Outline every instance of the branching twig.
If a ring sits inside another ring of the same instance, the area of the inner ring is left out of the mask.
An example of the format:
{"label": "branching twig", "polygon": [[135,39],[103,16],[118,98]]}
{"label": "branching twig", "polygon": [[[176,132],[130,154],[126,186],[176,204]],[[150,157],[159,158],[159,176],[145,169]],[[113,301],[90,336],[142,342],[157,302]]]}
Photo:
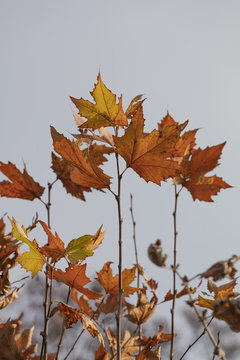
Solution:
{"label": "branching twig", "polygon": [[219,345],[218,341],[217,341],[209,328],[205,318],[205,313],[201,314],[201,313],[196,305],[194,300],[193,299],[192,294],[190,290],[188,285],[188,281],[182,277],[176,269],[176,273],[182,281],[187,290],[191,305],[194,309],[197,316],[199,320],[202,324],[209,337],[209,338],[212,343],[214,347],[214,352],[220,359],[225,360],[226,360],[225,354],[224,352]]}
{"label": "branching twig", "polygon": [[[179,360],[182,360],[187,353],[200,339],[200,338],[206,334],[206,330],[205,327],[201,334],[197,337],[193,343],[189,345],[185,352],[183,353]],[[207,326],[209,326],[213,319],[213,316],[208,323]]]}

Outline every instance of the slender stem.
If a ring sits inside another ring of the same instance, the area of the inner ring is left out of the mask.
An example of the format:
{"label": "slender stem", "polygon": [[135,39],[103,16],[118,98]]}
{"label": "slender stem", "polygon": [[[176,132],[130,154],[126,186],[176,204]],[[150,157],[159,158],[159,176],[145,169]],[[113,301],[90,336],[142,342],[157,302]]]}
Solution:
{"label": "slender stem", "polygon": [[116,159],[117,171],[118,185],[117,194],[115,197],[117,204],[118,213],[119,231],[118,241],[119,247],[119,253],[118,272],[119,278],[118,285],[119,289],[118,298],[118,307],[116,319],[117,325],[117,360],[121,360],[121,327],[122,305],[122,291],[123,293],[122,286],[122,225],[123,221],[121,211],[121,184],[122,174],[120,174],[119,157],[120,156],[116,153],[115,152]]}
{"label": "slender stem", "polygon": [[[133,228],[133,238],[135,254],[136,261],[137,267],[138,265],[137,272],[137,286],[139,289],[140,283],[140,273],[138,256],[137,244],[136,235],[136,222],[134,217],[133,208],[133,197],[131,193],[130,194],[130,211],[132,220]],[[139,337],[141,340],[142,336],[142,324],[140,324],[139,329]],[[141,346],[139,346],[139,353],[141,350]],[[140,295],[140,290],[138,293],[139,297]]]}
{"label": "slender stem", "polygon": [[174,226],[174,236],[173,263],[173,268],[172,266],[173,274],[173,295],[171,313],[171,339],[170,356],[170,360],[173,360],[174,356],[175,336],[175,312],[176,292],[177,292],[176,287],[176,280],[177,260],[177,234],[178,236],[177,229],[177,213],[178,197],[181,190],[178,193],[176,184],[174,187],[175,191],[175,200],[173,216]]}
{"label": "slender stem", "polygon": [[[41,333],[43,339],[42,342],[40,357],[40,360],[47,360],[48,335],[48,332],[49,318],[52,302],[52,268],[51,270],[51,277],[50,281],[46,276],[45,285],[45,300],[43,305],[44,307],[44,329]],[[42,199],[38,199],[45,205],[47,212],[47,219],[48,227],[51,228],[50,207],[51,209],[51,191],[53,186],[58,179],[56,178],[52,183],[48,183],[48,200],[46,204]]]}
{"label": "slender stem", "polygon": [[[64,321],[63,319],[62,325],[61,332],[58,345],[56,355],[55,360],[58,360],[59,353],[61,348],[63,338],[65,331],[65,326]],[[66,300],[66,304],[68,304],[70,296],[71,288],[72,287],[69,287],[67,296]]]}
{"label": "slender stem", "polygon": [[[206,330],[204,327],[204,330],[202,332],[195,340],[192,344],[190,344],[186,350],[179,359],[180,360],[182,360],[187,353],[200,339],[200,338],[206,334]],[[207,326],[209,326],[213,319],[213,316],[208,323]]]}

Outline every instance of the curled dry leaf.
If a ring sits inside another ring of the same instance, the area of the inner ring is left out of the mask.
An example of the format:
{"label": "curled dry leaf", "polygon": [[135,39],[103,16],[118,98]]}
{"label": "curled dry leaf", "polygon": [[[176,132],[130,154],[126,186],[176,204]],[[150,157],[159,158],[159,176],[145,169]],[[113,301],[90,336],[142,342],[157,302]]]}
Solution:
{"label": "curled dry leaf", "polygon": [[60,312],[64,320],[64,323],[66,328],[70,328],[73,323],[77,323],[77,322],[81,317],[82,314],[81,311],[77,310],[73,307],[67,304],[60,302],[59,302],[57,306],[51,310],[50,317],[54,316],[57,312]]}
{"label": "curled dry leaf", "polygon": [[240,256],[233,255],[232,257],[227,260],[223,261],[220,261],[214,264],[208,269],[204,272],[198,275],[204,278],[207,278],[212,277],[214,281],[222,280],[224,277],[233,279],[235,274],[237,271],[234,267],[235,262],[237,262],[240,258]]}
{"label": "curled dry leaf", "polygon": [[156,265],[160,267],[165,267],[166,265],[166,263],[167,255],[163,253],[163,250],[161,244],[161,240],[159,239],[157,239],[155,243],[156,244],[150,244],[148,248],[148,256],[151,261]]}
{"label": "curled dry leaf", "polygon": [[225,299],[218,300],[214,303],[213,310],[213,316],[214,316],[218,319],[225,321],[234,332],[240,332],[240,298],[234,299],[227,298]]}
{"label": "curled dry leaf", "polygon": [[0,309],[2,309],[6,307],[10,304],[17,299],[18,299],[18,297],[17,293],[19,289],[17,288],[13,290],[10,294],[6,296],[2,299],[0,299]]}
{"label": "curled dry leaf", "polygon": [[150,301],[147,300],[146,291],[146,289],[143,289],[138,295],[138,301],[136,307],[135,306],[131,304],[126,302],[127,309],[128,311],[126,316],[128,320],[134,323],[139,325],[144,323],[154,314],[156,307],[157,299],[154,295]]}
{"label": "curled dry leaf", "polygon": [[[130,360],[134,358],[135,351],[136,352],[139,348],[139,337],[133,337],[130,332],[127,329],[121,342],[121,359],[124,360]],[[113,354],[117,353],[117,343],[116,338],[110,328],[106,329],[106,333],[109,343],[110,349],[110,353]]]}

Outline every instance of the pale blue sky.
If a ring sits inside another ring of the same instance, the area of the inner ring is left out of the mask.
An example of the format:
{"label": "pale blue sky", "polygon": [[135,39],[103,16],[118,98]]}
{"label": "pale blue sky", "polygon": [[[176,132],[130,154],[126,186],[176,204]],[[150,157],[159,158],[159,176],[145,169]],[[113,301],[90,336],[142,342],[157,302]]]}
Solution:
{"label": "pale blue sky", "polygon": [[[147,130],[153,130],[168,110],[177,122],[182,122],[189,118],[189,129],[200,128],[197,137],[199,146],[204,147],[227,141],[220,165],[215,172],[235,188],[220,192],[213,203],[193,202],[189,193],[182,191],[179,202],[178,228],[179,232],[178,261],[181,265],[180,271],[191,276],[204,270],[215,261],[227,258],[235,253],[239,254],[239,189],[240,179],[239,152],[240,109],[239,105],[240,89],[240,21],[240,1],[206,0],[196,1],[188,0],[148,1],[136,0],[109,1],[15,0],[0,0],[0,39],[1,52],[0,63],[1,79],[0,88],[1,104],[0,159],[5,162],[9,160],[22,169],[22,159],[26,162],[29,173],[44,186],[55,178],[49,166],[52,146],[49,128],[50,124],[67,136],[76,131],[68,96],[89,98],[100,68],[103,81],[115,94],[122,94],[125,107],[135,95],[144,93],[147,98],[144,105]],[[159,269],[146,258],[148,245],[161,237],[165,251],[170,255],[168,263],[172,261],[172,253],[174,189],[170,182],[159,187],[151,183],[147,184],[129,169],[123,179],[124,265],[129,266],[135,262],[132,239],[132,227],[129,210],[129,192],[133,193],[140,261],[149,276],[159,281],[159,297],[163,297],[169,288],[171,275]],[[102,223],[107,232],[105,240],[93,258],[89,260],[88,275],[99,269],[106,260],[117,261],[117,230],[116,207],[111,195],[94,191],[86,195],[86,203],[68,196],[60,183],[54,187],[52,194],[52,226],[66,243],[77,236],[95,232]],[[30,222],[34,212],[38,211],[41,219],[46,220],[46,212],[41,203],[1,198],[1,210],[26,225]],[[44,238],[43,233],[38,230],[35,234],[40,243]],[[113,174],[115,170],[112,165],[108,170]]]}

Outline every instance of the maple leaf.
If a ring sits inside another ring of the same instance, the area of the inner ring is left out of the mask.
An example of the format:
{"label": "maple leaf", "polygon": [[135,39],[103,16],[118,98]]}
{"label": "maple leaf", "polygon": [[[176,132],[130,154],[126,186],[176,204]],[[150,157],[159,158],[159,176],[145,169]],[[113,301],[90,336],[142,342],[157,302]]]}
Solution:
{"label": "maple leaf", "polygon": [[[88,297],[90,299],[99,299],[102,295],[94,292],[86,288],[83,286],[90,282],[90,280],[86,275],[85,273],[86,269],[86,264],[83,265],[71,265],[63,271],[59,269],[53,269],[52,273],[53,279],[57,280],[56,281],[65,283],[68,286],[77,290]],[[48,272],[47,276],[50,278],[51,275]]]}
{"label": "maple leaf", "polygon": [[24,268],[28,271],[32,271],[32,278],[40,271],[41,271],[43,266],[46,262],[45,258],[43,256],[40,252],[36,240],[30,241],[27,233],[23,226],[21,227],[18,222],[14,219],[12,221],[9,217],[9,219],[12,225],[12,231],[13,235],[17,240],[27,244],[29,247],[30,251],[22,254],[19,260],[19,262],[23,268]]}
{"label": "maple leaf", "polygon": [[219,165],[218,161],[221,155],[225,142],[216,146],[208,147],[203,150],[199,148],[199,149],[193,151],[191,158],[185,165],[185,167],[187,170],[187,174],[185,175],[185,179],[182,184],[185,188],[186,187],[191,194],[194,200],[199,199],[197,200],[203,201],[212,202],[212,196],[215,195],[222,189],[230,188],[231,186],[222,180],[222,178],[216,176],[216,175],[208,177],[204,175]]}
{"label": "maple leaf", "polygon": [[98,75],[98,81],[94,88],[91,94],[95,102],[95,104],[81,98],[77,99],[73,97],[69,97],[78,109],[80,115],[88,119],[87,121],[83,123],[80,127],[85,128],[98,129],[102,127],[119,125],[122,126],[127,126],[127,119],[122,107],[122,97],[119,97],[117,104],[116,99],[116,95],[111,92],[104,84],[101,79],[100,72]]}
{"label": "maple leaf", "polygon": [[180,133],[187,124],[187,122],[178,126],[175,125],[171,126],[164,126],[161,133],[157,129],[148,134],[143,133],[144,124],[143,111],[142,106],[139,106],[123,136],[119,137],[114,136],[114,142],[116,147],[116,151],[125,159],[127,168],[130,167],[148,182],[151,181],[159,185],[162,180],[177,176],[180,172],[184,171],[176,161],[170,159],[171,154],[175,149],[176,144],[179,137]]}
{"label": "maple leaf", "polygon": [[22,174],[15,165],[10,162],[6,164],[0,161],[0,171],[12,181],[5,181],[0,182],[0,196],[4,197],[2,196],[13,198],[19,198],[29,200],[33,200],[36,198],[40,198],[43,193],[45,188],[39,185],[39,183],[35,182],[33,178],[29,175],[25,166]]}
{"label": "maple leaf", "polygon": [[102,169],[101,169],[95,165],[90,156],[90,152],[89,151],[87,161],[83,154],[76,143],[76,142],[69,140],[55,130],[54,127],[51,127],[51,132],[53,140],[53,144],[55,151],[61,155],[63,159],[67,160],[71,165],[75,167],[72,171],[70,177],[71,181],[83,187],[90,188],[94,188],[100,190],[104,188],[108,188],[110,184],[110,177],[103,173]]}
{"label": "maple leaf", "polygon": [[130,103],[125,113],[128,119],[133,117],[135,113],[136,112],[138,107],[142,104],[144,100],[142,100],[142,96],[144,96],[141,94],[136,96],[135,96]]}
{"label": "maple leaf", "polygon": [[[103,287],[105,290],[107,294],[117,295],[119,291],[118,281],[119,277],[119,275],[117,275],[113,276],[111,267],[109,266],[113,263],[110,261],[105,263],[101,271],[97,273],[98,277],[96,279]],[[122,282],[123,296],[128,296],[134,293],[140,289],[138,288],[129,286],[134,280],[135,278],[136,266],[132,267],[134,268],[128,269],[124,269],[122,272]]]}
{"label": "maple leaf", "polygon": [[84,187],[75,183],[71,180],[71,175],[75,167],[72,165],[66,160],[62,158],[60,158],[53,153],[52,154],[52,166],[51,166],[53,170],[56,174],[58,178],[62,183],[68,193],[69,193],[73,196],[84,201],[85,201],[85,198],[83,192],[91,192],[91,191],[90,187]]}
{"label": "maple leaf", "polygon": [[[127,329],[121,342],[121,359],[124,360],[129,360],[133,359],[135,352],[138,350],[139,346],[138,341],[138,337],[133,337],[130,332]],[[116,338],[110,328],[109,327],[106,331],[107,339],[108,337],[111,353],[112,354],[118,353],[117,352],[117,343]]]}
{"label": "maple leaf", "polygon": [[52,258],[52,264],[54,261],[54,263],[61,259],[64,255],[64,244],[57,233],[56,231],[54,236],[48,227],[44,222],[39,220],[39,222],[43,228],[48,237],[48,244],[43,246],[40,250],[43,254],[49,258]]}
{"label": "maple leaf", "polygon": [[9,319],[4,325],[4,326],[0,328],[0,359],[13,360],[25,360],[20,355],[19,349],[17,344],[15,340],[15,331],[14,326],[10,323]]}
{"label": "maple leaf", "polygon": [[88,148],[84,149],[82,152],[82,153],[86,160],[89,154],[94,164],[98,166],[103,164],[103,163],[107,161],[107,158],[103,155],[108,154],[106,155],[113,153],[114,151],[114,149],[106,146],[104,145],[93,144]]}

